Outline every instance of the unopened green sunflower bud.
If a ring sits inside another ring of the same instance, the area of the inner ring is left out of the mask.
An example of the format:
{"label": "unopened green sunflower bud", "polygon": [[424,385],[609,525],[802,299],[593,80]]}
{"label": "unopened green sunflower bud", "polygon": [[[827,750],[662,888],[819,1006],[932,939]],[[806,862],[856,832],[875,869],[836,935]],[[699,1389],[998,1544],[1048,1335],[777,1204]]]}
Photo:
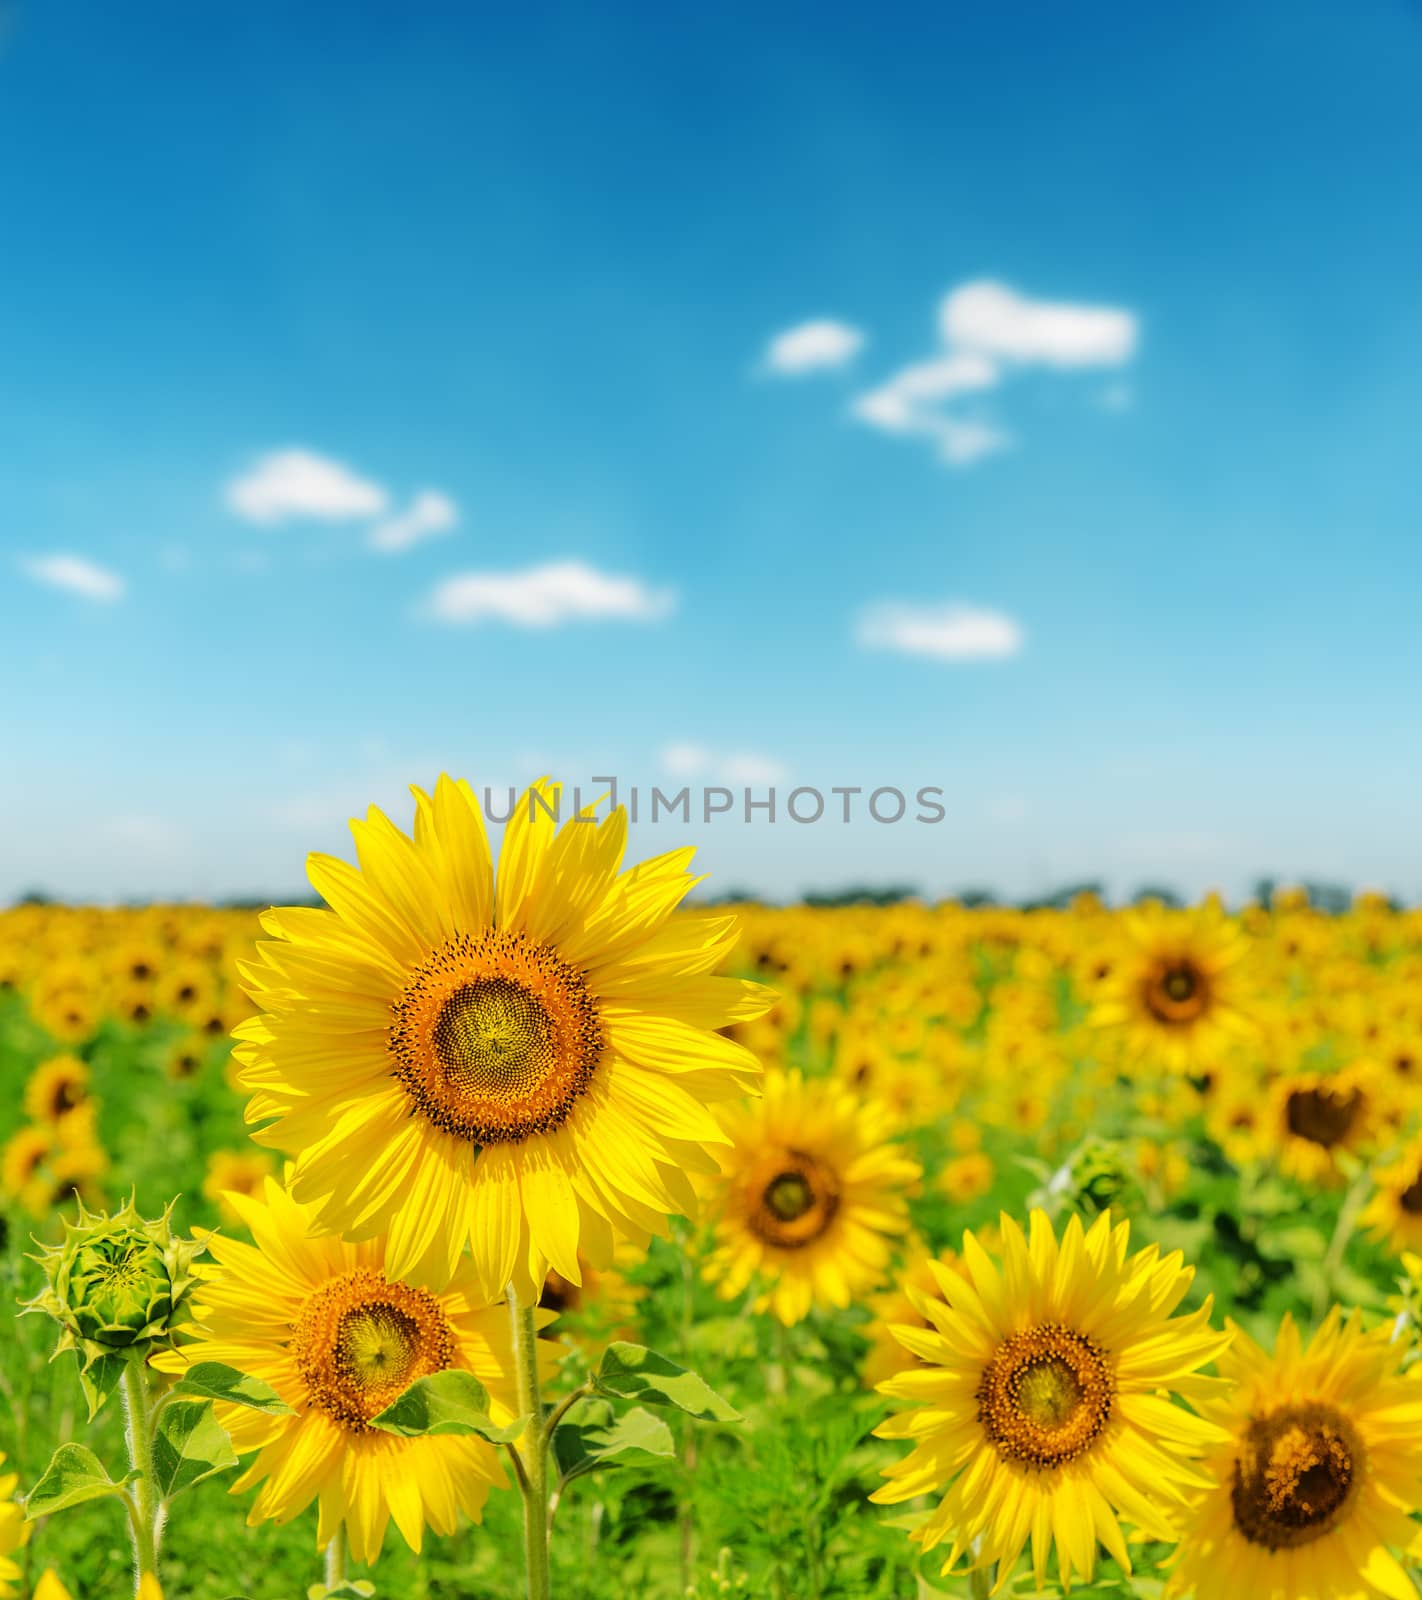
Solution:
{"label": "unopened green sunflower bud", "polygon": [[170,1344],[173,1331],[187,1315],[186,1300],[195,1281],[191,1266],[204,1244],[175,1235],[171,1227],[171,1203],[160,1218],[148,1221],[138,1213],[132,1197],[113,1216],[87,1212],[81,1203],[77,1222],[66,1221],[64,1240],[34,1256],[44,1270],[48,1284],[24,1309],[49,1314],[60,1324],[61,1332],[55,1355],[71,1348],[77,1353],[92,1416],[114,1385],[130,1355],[146,1355],[154,1346]]}

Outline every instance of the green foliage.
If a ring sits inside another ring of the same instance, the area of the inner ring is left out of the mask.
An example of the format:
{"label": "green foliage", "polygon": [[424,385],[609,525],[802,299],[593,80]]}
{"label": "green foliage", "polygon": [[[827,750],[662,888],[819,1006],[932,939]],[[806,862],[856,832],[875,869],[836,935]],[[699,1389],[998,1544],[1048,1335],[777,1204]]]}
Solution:
{"label": "green foliage", "polygon": [[489,1398],[485,1387],[469,1372],[453,1369],[425,1376],[409,1387],[399,1398],[372,1420],[377,1429],[404,1437],[431,1435],[475,1435],[497,1445],[517,1439],[525,1424],[521,1418],[508,1425],[496,1425],[488,1414]]}
{"label": "green foliage", "polygon": [[160,1497],[167,1500],[218,1472],[237,1464],[237,1459],[226,1433],[216,1421],[211,1400],[171,1399],[158,1414],[153,1445],[154,1473]]}
{"label": "green foliage", "polygon": [[715,1392],[703,1379],[644,1346],[616,1341],[607,1348],[592,1379],[597,1389],[610,1396],[639,1399],[654,1405],[673,1407],[701,1420],[730,1423],[740,1420],[740,1414]]}
{"label": "green foliage", "polygon": [[57,1449],[40,1479],[26,1499],[26,1519],[33,1520],[102,1498],[122,1495],[126,1486],[138,1474],[130,1472],[117,1481],[112,1479],[97,1456],[88,1447],[68,1442]]}
{"label": "green foliage", "polygon": [[191,1397],[228,1403],[274,1415],[291,1415],[291,1409],[272,1388],[261,1380],[220,1363],[208,1362],[191,1367],[169,1393],[174,1397]]}
{"label": "green foliage", "polygon": [[636,1466],[639,1457],[647,1461],[675,1456],[675,1443],[668,1424],[641,1407],[635,1407],[618,1416],[607,1401],[588,1399],[580,1403],[554,1431],[552,1444],[554,1460],[561,1480],[566,1483],[599,1467],[622,1464],[629,1455]]}

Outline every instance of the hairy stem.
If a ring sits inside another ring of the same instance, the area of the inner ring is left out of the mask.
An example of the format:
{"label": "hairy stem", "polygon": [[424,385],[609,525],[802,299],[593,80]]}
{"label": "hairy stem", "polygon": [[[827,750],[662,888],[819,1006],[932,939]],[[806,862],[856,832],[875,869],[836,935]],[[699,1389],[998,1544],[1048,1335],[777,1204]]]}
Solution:
{"label": "hairy stem", "polygon": [[523,1303],[511,1283],[506,1294],[511,1317],[519,1412],[528,1419],[517,1447],[523,1471],[519,1483],[524,1503],[525,1560],[528,1600],[550,1600],[549,1553],[549,1502],[547,1482],[547,1427],[544,1418],[538,1371],[537,1333],[535,1319],[536,1299]]}
{"label": "hairy stem", "polygon": [[334,1588],[345,1580],[347,1575],[347,1550],[344,1530],[344,1526],[338,1526],[325,1551],[324,1580],[327,1589]]}
{"label": "hairy stem", "polygon": [[139,1475],[130,1487],[129,1518],[133,1549],[135,1593],[139,1592],[145,1575],[158,1576],[158,1549],[162,1512],[155,1482],[152,1442],[152,1409],[145,1354],[131,1355],[125,1367],[121,1384],[126,1421],[126,1436],[130,1465]]}

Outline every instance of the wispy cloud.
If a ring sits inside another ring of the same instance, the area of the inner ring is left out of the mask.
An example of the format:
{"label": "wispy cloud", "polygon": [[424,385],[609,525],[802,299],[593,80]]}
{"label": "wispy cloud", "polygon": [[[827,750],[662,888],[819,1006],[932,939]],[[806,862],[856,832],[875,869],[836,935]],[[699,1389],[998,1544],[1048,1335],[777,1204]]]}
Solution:
{"label": "wispy cloud", "polygon": [[906,366],[878,387],[856,397],[850,409],[857,420],[890,433],[925,436],[936,442],[944,458],[953,465],[965,465],[1011,445],[1011,435],[979,419],[948,413],[943,407],[956,397],[993,389],[999,381],[999,366],[978,352],[955,352],[938,358]]}
{"label": "wispy cloud", "polygon": [[983,280],[963,284],[946,295],[940,306],[940,327],[948,345],[1009,361],[1063,367],[1115,366],[1130,360],[1136,350],[1138,323],[1134,313],[1116,307],[1035,300],[999,282]]}
{"label": "wispy cloud", "polygon": [[956,602],[934,606],[886,602],[871,606],[859,616],[855,632],[860,646],[956,662],[1010,658],[1020,652],[1026,635],[1018,621],[1001,612]]}
{"label": "wispy cloud", "polygon": [[454,575],[439,583],[430,598],[427,612],[439,621],[463,625],[497,619],[524,628],[547,628],[578,620],[655,621],[670,615],[677,603],[673,590],[652,588],[638,578],[604,574],[578,561],[565,561],[514,572],[471,572]]}
{"label": "wispy cloud", "polygon": [[948,464],[962,468],[1013,445],[1013,435],[965,402],[965,397],[985,395],[1021,370],[1034,366],[1057,370],[1123,366],[1135,355],[1139,324],[1134,314],[1121,308],[1035,300],[1003,284],[980,279],[954,288],[941,299],[938,318],[941,347],[937,354],[902,367],[878,385],[855,397],[850,412],[858,422],[889,434],[930,439]]}
{"label": "wispy cloud", "polygon": [[841,368],[850,363],[866,343],[862,331],[846,323],[830,319],[816,319],[799,324],[776,335],[768,344],[763,360],[763,370],[780,377],[796,377]]}
{"label": "wispy cloud", "polygon": [[691,779],[717,779],[725,782],[747,784],[768,784],[780,782],[788,775],[788,770],[782,762],[759,753],[743,751],[718,754],[699,744],[679,741],[665,747],[660,754],[661,765],[672,776]]}
{"label": "wispy cloud", "polygon": [[367,541],[371,548],[386,553],[399,553],[428,538],[451,531],[458,523],[458,510],[453,500],[439,491],[425,490],[417,494],[406,510],[382,521],[370,530]]}
{"label": "wispy cloud", "polygon": [[67,554],[56,554],[23,560],[20,567],[35,581],[64,590],[96,602],[113,603],[121,599],[126,591],[125,581],[117,574],[83,557]]}
{"label": "wispy cloud", "polygon": [[300,448],[272,451],[258,458],[248,471],[228,482],[224,496],[231,512],[249,522],[270,526],[294,519],[341,521],[384,515],[389,505],[389,494],[383,486],[360,476],[344,464]]}

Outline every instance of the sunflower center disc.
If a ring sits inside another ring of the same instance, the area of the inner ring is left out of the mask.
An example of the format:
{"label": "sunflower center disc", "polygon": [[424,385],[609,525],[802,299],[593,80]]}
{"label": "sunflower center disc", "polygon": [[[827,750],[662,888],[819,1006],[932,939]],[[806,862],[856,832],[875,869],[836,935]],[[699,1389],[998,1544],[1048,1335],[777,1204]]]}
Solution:
{"label": "sunflower center disc", "polygon": [[479,936],[461,935],[441,946],[413,973],[394,1009],[389,1041],[394,1073],[414,1104],[434,1125],[478,1145],[517,1141],[560,1127],[589,1083],[604,1046],[597,1010],[581,973],[549,950],[518,935],[491,928]]}
{"label": "sunflower center disc", "polygon": [[823,1235],[836,1217],[840,1201],[840,1186],[836,1175],[815,1156],[797,1150],[781,1150],[750,1188],[749,1229],[765,1242],[780,1249],[796,1249],[806,1246]]}
{"label": "sunflower center disc", "polygon": [[1326,1088],[1298,1089],[1289,1095],[1286,1111],[1288,1130],[1296,1136],[1326,1148],[1339,1144],[1347,1138],[1361,1105],[1361,1096],[1357,1090],[1335,1092]]}
{"label": "sunflower center disc", "polygon": [[1144,1002],[1147,1009],[1157,1021],[1170,1025],[1185,1025],[1198,1019],[1208,1009],[1210,998],[1208,982],[1203,972],[1190,960],[1172,960],[1163,964],[1150,973],[1144,985]]}
{"label": "sunflower center disc", "polygon": [[1399,1201],[1402,1210],[1410,1215],[1422,1215],[1422,1174],[1419,1174],[1407,1188],[1400,1194]]}
{"label": "sunflower center disc", "polygon": [[388,1281],[372,1269],[361,1268],[328,1282],[307,1300],[289,1347],[306,1385],[311,1403],[352,1433],[368,1431],[370,1422],[416,1379],[451,1366],[454,1357],[455,1335],[437,1299],[426,1290]]}
{"label": "sunflower center disc", "polygon": [[1004,1459],[1044,1468],[1060,1466],[1085,1452],[1105,1427],[1111,1413],[1114,1379],[1104,1351],[1091,1339],[1061,1324],[1050,1323],[1007,1337],[985,1367],[977,1392],[978,1420]]}
{"label": "sunflower center disc", "polygon": [[1303,1546],[1331,1531],[1346,1510],[1358,1485],[1363,1454],[1361,1443],[1347,1421],[1330,1407],[1310,1404],[1287,1407],[1252,1422],[1235,1466],[1231,1497],[1236,1526],[1246,1539],[1272,1550]]}

